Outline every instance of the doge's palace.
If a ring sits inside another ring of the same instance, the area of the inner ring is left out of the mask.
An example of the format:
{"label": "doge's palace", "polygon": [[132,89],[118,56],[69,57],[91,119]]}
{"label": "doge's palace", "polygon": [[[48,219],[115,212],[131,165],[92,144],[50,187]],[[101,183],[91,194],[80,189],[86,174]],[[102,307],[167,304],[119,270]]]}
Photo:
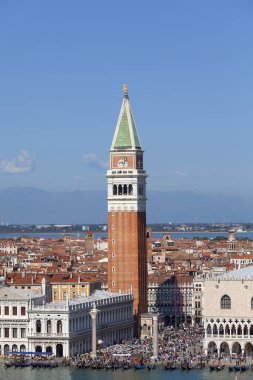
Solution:
{"label": "doge's palace", "polygon": [[212,354],[216,353],[219,355],[222,353],[228,354],[237,353],[253,353],[253,266],[249,266],[241,269],[226,273],[222,275],[204,280],[203,295],[203,319],[205,334],[203,344],[205,351]]}

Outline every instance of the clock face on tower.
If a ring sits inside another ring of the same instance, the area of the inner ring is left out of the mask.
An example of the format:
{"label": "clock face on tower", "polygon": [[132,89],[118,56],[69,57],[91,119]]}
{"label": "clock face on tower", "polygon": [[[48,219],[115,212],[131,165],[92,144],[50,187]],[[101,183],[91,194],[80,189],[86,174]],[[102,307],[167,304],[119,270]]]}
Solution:
{"label": "clock face on tower", "polygon": [[117,166],[120,168],[127,168],[128,166],[128,164],[127,157],[122,157],[118,162]]}

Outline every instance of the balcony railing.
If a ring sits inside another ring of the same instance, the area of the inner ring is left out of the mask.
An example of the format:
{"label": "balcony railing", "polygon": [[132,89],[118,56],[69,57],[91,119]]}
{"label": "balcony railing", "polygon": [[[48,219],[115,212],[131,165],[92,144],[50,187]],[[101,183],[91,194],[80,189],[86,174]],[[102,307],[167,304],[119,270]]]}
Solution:
{"label": "balcony railing", "polygon": [[69,335],[65,333],[50,333],[48,332],[46,333],[31,332],[27,334],[30,336],[37,337],[65,337]]}

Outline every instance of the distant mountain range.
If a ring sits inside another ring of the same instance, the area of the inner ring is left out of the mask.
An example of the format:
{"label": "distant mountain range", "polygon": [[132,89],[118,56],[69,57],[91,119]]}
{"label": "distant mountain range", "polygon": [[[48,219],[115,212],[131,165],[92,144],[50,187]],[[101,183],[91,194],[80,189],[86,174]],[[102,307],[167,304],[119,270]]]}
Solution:
{"label": "distant mountain range", "polygon": [[[102,191],[51,192],[29,187],[24,188],[10,188],[0,190],[0,217],[10,224],[48,224],[50,223],[89,224],[107,223],[107,206],[106,193]],[[148,194],[147,213],[147,223],[166,223],[173,222],[177,223],[190,222],[245,222],[253,222],[253,200],[247,200],[243,198],[234,196],[227,196],[220,194],[199,194],[192,192],[154,192],[150,191]]]}

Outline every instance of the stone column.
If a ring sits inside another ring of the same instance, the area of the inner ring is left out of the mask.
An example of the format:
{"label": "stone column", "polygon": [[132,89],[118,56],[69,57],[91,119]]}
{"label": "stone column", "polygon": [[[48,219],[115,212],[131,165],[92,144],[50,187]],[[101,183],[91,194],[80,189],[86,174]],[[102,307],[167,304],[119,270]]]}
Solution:
{"label": "stone column", "polygon": [[89,313],[92,319],[92,356],[95,357],[96,357],[97,340],[96,327],[96,321],[98,310],[94,304],[92,309],[90,311],[90,313]]}
{"label": "stone column", "polygon": [[158,355],[158,317],[157,315],[153,315],[153,357],[157,357]]}

